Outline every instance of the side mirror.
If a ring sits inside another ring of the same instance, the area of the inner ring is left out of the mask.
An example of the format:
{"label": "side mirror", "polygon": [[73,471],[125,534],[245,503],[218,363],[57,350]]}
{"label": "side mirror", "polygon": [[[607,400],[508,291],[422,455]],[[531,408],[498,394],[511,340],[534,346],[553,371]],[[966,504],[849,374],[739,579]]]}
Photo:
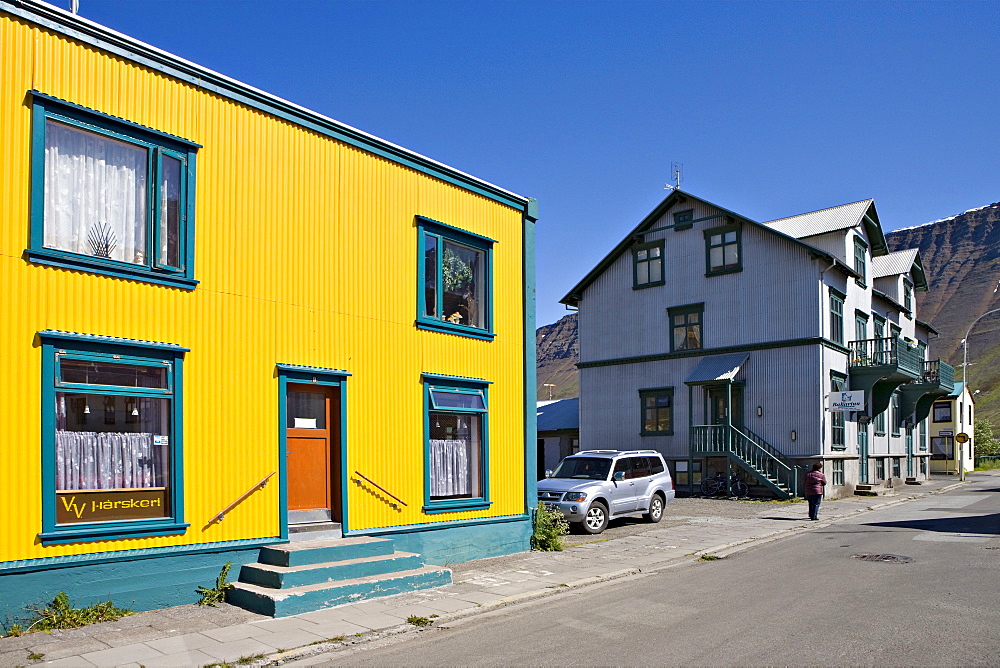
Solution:
{"label": "side mirror", "polygon": [[624,471],[618,471],[614,473],[614,478],[613,476],[614,481],[618,482],[624,480],[625,475]]}

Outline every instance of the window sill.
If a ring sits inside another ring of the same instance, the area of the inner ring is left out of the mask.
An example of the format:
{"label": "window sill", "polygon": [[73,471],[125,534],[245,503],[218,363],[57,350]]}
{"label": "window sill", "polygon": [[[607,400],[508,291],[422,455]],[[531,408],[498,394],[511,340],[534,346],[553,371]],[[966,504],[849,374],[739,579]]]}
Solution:
{"label": "window sill", "polygon": [[856,278],[855,279],[855,284],[864,289],[868,288],[867,287],[866,282],[860,279]]}
{"label": "window sill", "polygon": [[739,267],[718,269],[719,270],[711,270],[706,272],[705,276],[708,277],[723,275],[742,272],[742,268],[740,265]]}
{"label": "window sill", "polygon": [[418,319],[415,324],[418,329],[446,333],[483,340],[493,340],[497,334],[490,331],[436,320],[424,319]]}
{"label": "window sill", "polygon": [[831,445],[831,450],[836,451],[842,452],[847,450],[847,446],[845,445]]}
{"label": "window sill", "polygon": [[661,281],[653,282],[641,284],[633,284],[633,290],[639,290],[648,288],[661,286],[665,285],[665,280]]}
{"label": "window sill", "polygon": [[430,502],[422,507],[422,511],[426,514],[433,514],[451,512],[477,510],[485,510],[490,508],[492,503],[482,499],[474,499],[464,500],[459,500],[439,502]]}
{"label": "window sill", "polygon": [[670,436],[671,436],[675,433],[672,431],[660,431],[656,432],[640,432],[640,436],[643,437]]}
{"label": "window sill", "polygon": [[192,290],[198,285],[199,281],[180,275],[154,272],[143,269],[131,269],[122,264],[110,262],[104,262],[98,259],[49,249],[41,250],[27,249],[25,253],[26,260],[34,264],[51,266],[149,283]]}
{"label": "window sill", "polygon": [[49,545],[95,541],[100,540],[112,540],[152,536],[178,535],[185,533],[190,524],[166,521],[143,525],[136,523],[125,523],[100,526],[88,525],[77,528],[65,528],[37,534],[43,545]]}

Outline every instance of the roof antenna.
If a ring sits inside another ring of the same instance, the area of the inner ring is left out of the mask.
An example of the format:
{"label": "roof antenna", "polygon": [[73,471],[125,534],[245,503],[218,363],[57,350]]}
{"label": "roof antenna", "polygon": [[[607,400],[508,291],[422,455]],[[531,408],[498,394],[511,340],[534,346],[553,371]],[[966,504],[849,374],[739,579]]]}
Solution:
{"label": "roof antenna", "polygon": [[79,13],[79,0],[70,0],[69,4],[71,13],[75,15]]}
{"label": "roof antenna", "polygon": [[681,182],[681,173],[683,164],[674,162],[671,166],[671,175],[674,182],[673,184],[665,184],[665,189],[672,190],[679,190]]}

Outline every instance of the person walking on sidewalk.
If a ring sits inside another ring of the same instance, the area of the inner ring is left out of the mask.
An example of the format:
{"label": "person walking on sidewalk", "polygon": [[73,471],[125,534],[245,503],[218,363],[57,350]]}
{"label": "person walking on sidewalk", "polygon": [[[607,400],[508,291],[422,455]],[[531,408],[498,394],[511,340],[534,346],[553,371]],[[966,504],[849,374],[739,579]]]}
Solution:
{"label": "person walking on sidewalk", "polygon": [[822,472],[823,464],[819,462],[812,465],[812,470],[806,474],[805,479],[804,494],[809,506],[809,519],[812,521],[818,521],[818,512],[824,493],[824,489],[827,481],[825,476]]}

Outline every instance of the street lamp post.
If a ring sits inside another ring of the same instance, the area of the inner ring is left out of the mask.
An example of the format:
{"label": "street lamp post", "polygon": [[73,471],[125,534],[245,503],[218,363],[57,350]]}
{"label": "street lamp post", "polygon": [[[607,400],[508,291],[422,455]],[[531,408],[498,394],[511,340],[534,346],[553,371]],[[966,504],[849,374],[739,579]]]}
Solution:
{"label": "street lamp post", "polygon": [[[963,359],[962,370],[963,394],[967,386],[968,346],[968,339],[974,326],[983,318],[994,313],[1000,313],[1000,308],[985,312],[975,319],[970,325],[962,342],[963,346]],[[965,480],[964,453],[964,444],[961,444],[959,454],[959,471],[961,480]],[[960,401],[959,405],[960,415],[959,423],[961,428],[964,424],[965,411],[964,406]],[[997,288],[1000,289],[1000,283]]]}
{"label": "street lamp post", "polygon": [[[543,387],[547,387],[548,388],[549,400],[552,400],[552,388],[555,387],[555,384],[547,383],[543,383]],[[964,380],[964,375],[963,378]]]}

